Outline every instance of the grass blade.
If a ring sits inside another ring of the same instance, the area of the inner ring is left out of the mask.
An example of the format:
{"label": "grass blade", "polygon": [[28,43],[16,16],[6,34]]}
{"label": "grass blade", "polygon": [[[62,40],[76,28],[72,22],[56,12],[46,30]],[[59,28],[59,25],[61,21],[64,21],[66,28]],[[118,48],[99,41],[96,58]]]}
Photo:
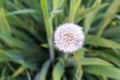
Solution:
{"label": "grass blade", "polygon": [[8,14],[4,14],[7,16],[13,15],[24,14],[33,13],[37,13],[39,11],[32,9],[22,9],[24,10],[19,10],[7,13]]}
{"label": "grass blade", "polygon": [[54,58],[54,50],[52,37],[53,35],[53,30],[52,23],[50,23],[48,13],[47,5],[47,1],[45,0],[41,0],[42,9],[45,23],[46,30],[47,36],[47,38],[49,46],[50,57],[53,62]]}
{"label": "grass blade", "polygon": [[107,11],[105,15],[105,17],[103,21],[103,23],[98,33],[98,36],[102,35],[102,34],[104,30],[113,18],[116,13],[118,10],[120,5],[120,1],[118,0],[114,0],[114,1],[111,5]]}
{"label": "grass blade", "polygon": [[90,45],[103,47],[110,48],[115,48],[120,49],[120,44],[110,40],[100,37],[91,35],[87,35],[86,38],[85,44],[89,44]]}
{"label": "grass blade", "polygon": [[11,30],[9,25],[6,19],[4,13],[4,11],[1,7],[0,12],[0,28],[2,32],[7,34],[10,35],[11,34]]}
{"label": "grass blade", "polygon": [[49,60],[45,62],[42,67],[40,72],[36,75],[35,80],[46,80],[47,72],[49,68],[51,61]]}
{"label": "grass blade", "polygon": [[115,79],[120,79],[119,73],[120,75],[120,69],[114,67],[108,66],[104,66],[96,65],[94,66],[86,66],[84,70],[85,70],[85,72],[97,75],[101,75],[101,76],[110,78]]}
{"label": "grass blade", "polygon": [[28,49],[28,45],[20,40],[14,38],[6,34],[2,33],[0,33],[0,39],[1,39],[7,43],[8,45],[14,47],[12,46],[23,49]]}

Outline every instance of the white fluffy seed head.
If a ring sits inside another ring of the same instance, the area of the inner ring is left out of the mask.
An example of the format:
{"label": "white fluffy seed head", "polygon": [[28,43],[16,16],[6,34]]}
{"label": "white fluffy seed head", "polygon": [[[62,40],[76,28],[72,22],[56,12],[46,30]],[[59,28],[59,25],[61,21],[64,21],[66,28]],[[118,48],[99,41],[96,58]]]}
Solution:
{"label": "white fluffy seed head", "polygon": [[71,23],[65,23],[65,24],[58,26],[56,30],[55,29],[54,37],[54,41],[55,45],[59,50],[64,52],[67,53],[71,53],[76,51],[82,47],[84,43],[84,34],[81,27],[75,24]]}

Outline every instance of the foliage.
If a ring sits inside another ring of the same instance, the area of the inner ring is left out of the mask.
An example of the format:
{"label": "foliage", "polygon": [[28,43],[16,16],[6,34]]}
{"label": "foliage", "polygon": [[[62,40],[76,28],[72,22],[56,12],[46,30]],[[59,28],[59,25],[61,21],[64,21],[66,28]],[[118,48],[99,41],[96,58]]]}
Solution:
{"label": "foliage", "polygon": [[[78,80],[82,77],[83,80],[119,80],[120,78],[119,73],[120,75],[120,26],[120,0],[0,0],[0,80]],[[54,31],[58,25],[65,23],[66,22],[70,22],[75,23],[83,27],[85,34],[86,38],[85,43],[83,48],[76,52],[76,54],[78,61],[82,65],[83,75],[80,75],[79,66],[72,54],[68,55],[61,52],[57,50],[54,46],[53,39],[53,35]]]}

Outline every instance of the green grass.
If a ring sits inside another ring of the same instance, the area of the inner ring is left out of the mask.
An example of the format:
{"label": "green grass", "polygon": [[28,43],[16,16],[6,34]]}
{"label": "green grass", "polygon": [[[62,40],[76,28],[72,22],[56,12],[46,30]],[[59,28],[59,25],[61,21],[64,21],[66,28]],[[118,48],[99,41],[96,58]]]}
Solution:
{"label": "green grass", "polygon": [[[120,17],[120,0],[0,0],[0,80],[80,80],[81,77],[84,80],[119,80],[120,78],[119,73],[120,75]],[[77,24],[83,27],[84,32],[85,36],[85,43],[83,48],[76,52],[77,59],[77,63],[73,55],[67,55],[54,47],[53,39],[54,31],[58,25],[62,24],[68,22]],[[80,75],[81,72],[78,66],[82,66],[83,76]],[[80,65],[78,65],[79,63],[80,61]]]}

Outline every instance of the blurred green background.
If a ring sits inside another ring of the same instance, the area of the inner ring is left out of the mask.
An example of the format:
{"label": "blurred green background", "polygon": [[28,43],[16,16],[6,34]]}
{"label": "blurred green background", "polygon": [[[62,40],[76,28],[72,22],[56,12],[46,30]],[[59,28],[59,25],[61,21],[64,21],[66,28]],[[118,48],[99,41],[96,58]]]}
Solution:
{"label": "blurred green background", "polygon": [[[120,0],[0,0],[0,80],[81,80],[120,80]],[[58,25],[62,24],[64,23],[74,23],[79,25],[83,27],[85,36],[85,40],[84,47],[75,53],[77,57],[78,63],[72,54],[67,54],[62,52],[58,50],[54,47],[53,39],[54,31]],[[80,65],[82,69],[79,68]]]}

